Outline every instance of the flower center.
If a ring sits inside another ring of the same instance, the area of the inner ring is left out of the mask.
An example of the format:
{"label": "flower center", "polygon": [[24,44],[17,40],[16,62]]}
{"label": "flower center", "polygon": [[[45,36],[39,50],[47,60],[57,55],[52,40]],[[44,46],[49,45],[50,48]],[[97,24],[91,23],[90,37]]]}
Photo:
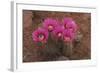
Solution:
{"label": "flower center", "polygon": [[48,28],[50,31],[53,30],[53,26],[51,25],[49,25]]}
{"label": "flower center", "polygon": [[62,35],[62,33],[60,31],[57,35],[59,36],[57,37],[61,37]]}
{"label": "flower center", "polygon": [[39,38],[40,42],[41,41],[44,39],[44,35],[42,34],[40,34],[38,38]]}

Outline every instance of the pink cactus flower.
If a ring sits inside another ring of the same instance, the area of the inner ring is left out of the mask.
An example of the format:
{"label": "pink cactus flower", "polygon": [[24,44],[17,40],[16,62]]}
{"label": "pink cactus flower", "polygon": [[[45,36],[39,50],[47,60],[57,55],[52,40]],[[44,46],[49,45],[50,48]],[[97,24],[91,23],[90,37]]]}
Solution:
{"label": "pink cactus flower", "polygon": [[42,28],[39,28],[32,33],[32,37],[34,42],[41,42],[45,43],[47,41],[48,37],[48,31]]}
{"label": "pink cactus flower", "polygon": [[75,35],[76,34],[71,31],[67,29],[65,29],[63,33],[63,38],[65,42],[69,42],[74,40],[75,36]]}
{"label": "pink cactus flower", "polygon": [[52,32],[58,24],[58,21],[54,19],[50,18],[46,18],[48,19],[45,19],[43,23],[43,27],[45,28],[50,32]]}
{"label": "pink cactus flower", "polygon": [[63,37],[63,30],[64,30],[62,26],[57,26],[53,32],[53,36],[58,39],[62,39]]}
{"label": "pink cactus flower", "polygon": [[75,32],[77,31],[77,25],[74,20],[73,20],[70,18],[64,18],[63,21],[64,27],[65,29],[69,29],[70,31]]}

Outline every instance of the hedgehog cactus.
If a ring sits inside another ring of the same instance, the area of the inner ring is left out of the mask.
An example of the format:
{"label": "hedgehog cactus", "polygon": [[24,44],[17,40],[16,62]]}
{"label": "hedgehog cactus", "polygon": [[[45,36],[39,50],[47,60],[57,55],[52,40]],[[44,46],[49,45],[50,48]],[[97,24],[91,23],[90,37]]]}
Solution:
{"label": "hedgehog cactus", "polygon": [[[62,50],[65,56],[69,56],[65,54],[68,53],[66,54],[71,53],[69,55],[73,54],[72,53],[72,51],[73,45],[72,45],[74,40],[75,40],[77,33],[76,35],[78,28],[77,30],[77,25],[73,19],[69,18],[64,18],[62,22],[61,20],[62,25],[60,24],[59,23],[56,19],[48,18],[46,18],[42,23],[44,24],[42,25],[44,26],[40,27],[34,31],[33,30],[32,37],[34,42],[37,43],[41,43],[42,46],[43,44],[43,43],[47,43],[48,44],[49,39],[55,40],[52,42],[56,41],[56,45],[55,43],[57,49],[61,48],[60,49],[60,52]],[[48,37],[51,36],[52,36],[52,38]],[[47,46],[46,44],[44,45]],[[38,44],[37,46],[39,46]]]}

